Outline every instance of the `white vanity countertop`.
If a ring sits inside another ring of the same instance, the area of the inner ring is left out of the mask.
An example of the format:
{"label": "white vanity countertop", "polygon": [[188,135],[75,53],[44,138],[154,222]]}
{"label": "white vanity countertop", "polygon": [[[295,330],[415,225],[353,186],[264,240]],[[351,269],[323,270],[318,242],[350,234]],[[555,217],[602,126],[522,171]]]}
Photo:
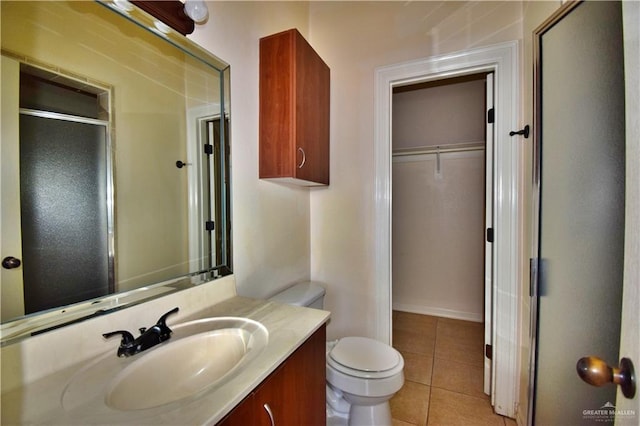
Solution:
{"label": "white vanity countertop", "polygon": [[248,364],[228,381],[207,391],[201,396],[184,402],[146,410],[128,411],[119,411],[108,407],[100,401],[101,408],[96,409],[95,404],[64,409],[62,403],[62,396],[67,385],[75,373],[86,364],[75,365],[38,380],[28,385],[2,394],[2,425],[33,424],[60,425],[82,424],[177,425],[212,425],[220,420],[285,360],[310,336],[329,319],[329,312],[321,310],[291,306],[268,301],[236,296],[182,319],[186,321],[201,318],[225,316],[245,317],[260,322],[269,330],[268,344],[259,357]]}

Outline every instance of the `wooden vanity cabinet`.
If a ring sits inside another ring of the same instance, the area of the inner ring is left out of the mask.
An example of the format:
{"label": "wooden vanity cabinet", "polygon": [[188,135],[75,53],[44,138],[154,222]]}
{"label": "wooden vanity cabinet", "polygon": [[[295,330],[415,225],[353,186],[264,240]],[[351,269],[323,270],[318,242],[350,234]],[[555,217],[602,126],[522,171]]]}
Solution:
{"label": "wooden vanity cabinet", "polygon": [[263,179],[275,179],[304,186],[329,185],[329,127],[330,69],[297,30],[292,29],[260,39],[259,124],[259,176]]}
{"label": "wooden vanity cabinet", "polygon": [[[326,368],[325,364],[326,330],[324,324],[301,346],[218,424],[220,426],[241,426],[254,425],[258,426],[319,425],[325,426],[326,422],[326,399],[325,382]],[[269,408],[273,419],[273,423],[265,406]]]}

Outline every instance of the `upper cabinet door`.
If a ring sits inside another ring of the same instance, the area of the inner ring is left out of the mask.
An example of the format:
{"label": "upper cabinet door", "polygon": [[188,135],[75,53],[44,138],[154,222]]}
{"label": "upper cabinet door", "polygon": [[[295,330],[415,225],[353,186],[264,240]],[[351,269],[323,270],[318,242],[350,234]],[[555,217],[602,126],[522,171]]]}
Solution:
{"label": "upper cabinet door", "polygon": [[265,37],[260,40],[260,113],[259,117],[260,149],[260,179],[275,179],[304,186],[329,185],[329,123],[330,69],[295,28],[280,33]]}

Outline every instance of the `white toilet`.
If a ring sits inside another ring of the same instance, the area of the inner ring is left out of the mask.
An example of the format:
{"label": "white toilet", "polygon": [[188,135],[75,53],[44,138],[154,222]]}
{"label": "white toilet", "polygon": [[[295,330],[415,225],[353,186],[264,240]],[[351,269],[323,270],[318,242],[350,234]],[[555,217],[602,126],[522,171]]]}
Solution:
{"label": "white toilet", "polygon": [[[327,391],[327,425],[372,426],[384,426],[392,424],[389,400],[404,385],[404,377],[403,373],[404,361],[400,353],[390,346],[375,340],[363,337],[345,337],[338,340],[327,343],[326,369]],[[313,281],[296,284],[275,295],[270,300],[293,305],[322,309],[325,291],[323,287]]]}

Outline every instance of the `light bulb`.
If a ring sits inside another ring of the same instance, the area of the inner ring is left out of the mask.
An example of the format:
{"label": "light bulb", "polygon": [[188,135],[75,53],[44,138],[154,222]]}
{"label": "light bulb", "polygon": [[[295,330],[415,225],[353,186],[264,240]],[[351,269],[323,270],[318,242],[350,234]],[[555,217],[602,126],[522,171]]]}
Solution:
{"label": "light bulb", "polygon": [[115,7],[124,12],[128,12],[133,11],[134,7],[129,1],[125,0],[114,0],[113,3]]}
{"label": "light bulb", "polygon": [[196,23],[201,23],[205,21],[208,17],[208,9],[206,5],[203,0],[186,0],[184,8],[185,13]]}

